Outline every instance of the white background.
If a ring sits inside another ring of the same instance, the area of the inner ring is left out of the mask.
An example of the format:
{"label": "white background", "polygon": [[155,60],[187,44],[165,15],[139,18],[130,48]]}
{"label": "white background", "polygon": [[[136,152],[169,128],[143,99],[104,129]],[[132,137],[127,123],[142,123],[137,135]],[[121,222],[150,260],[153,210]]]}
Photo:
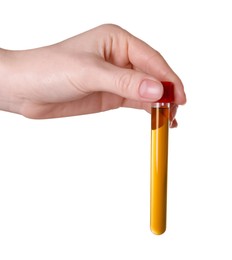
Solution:
{"label": "white background", "polygon": [[70,118],[37,121],[4,112],[0,113],[0,260],[17,259],[82,259],[163,259],[232,259],[231,239],[232,235],[232,208],[231,107],[232,36],[231,1],[221,0],[178,1],[168,0],[119,1],[93,0],[78,1],[64,0],[56,1],[0,0],[0,47],[8,49],[26,49],[52,44],[70,37],[103,23],[116,23],[148,43],[160,52],[181,78],[185,86],[188,102],[185,106],[179,108],[178,115],[179,127],[170,131],[168,206],[168,223],[166,233],[161,236],[154,236],[149,229],[150,125],[150,116],[147,112],[130,109],[120,109],[97,114]]}

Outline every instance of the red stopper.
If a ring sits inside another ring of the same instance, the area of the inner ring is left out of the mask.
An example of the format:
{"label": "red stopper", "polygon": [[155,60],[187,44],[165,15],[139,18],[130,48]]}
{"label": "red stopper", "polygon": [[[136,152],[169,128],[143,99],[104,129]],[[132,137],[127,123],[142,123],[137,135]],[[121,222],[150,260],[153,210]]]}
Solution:
{"label": "red stopper", "polygon": [[157,101],[155,102],[160,103],[170,103],[174,102],[174,84],[172,82],[164,81],[162,82],[161,82],[163,86],[164,91],[163,92],[163,96]]}

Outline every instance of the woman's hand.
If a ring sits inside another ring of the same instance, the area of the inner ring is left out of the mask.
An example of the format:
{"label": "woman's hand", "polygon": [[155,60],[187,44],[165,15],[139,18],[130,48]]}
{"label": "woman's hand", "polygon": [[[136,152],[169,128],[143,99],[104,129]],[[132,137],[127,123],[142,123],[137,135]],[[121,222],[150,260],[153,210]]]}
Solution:
{"label": "woman's hand", "polygon": [[129,107],[150,110],[151,103],[157,100],[162,96],[163,88],[160,81],[172,81],[175,86],[175,101],[177,105],[186,103],[185,95],[181,81],[158,52],[142,41],[116,25],[103,25],[56,44],[49,46],[30,50],[18,51],[0,50],[0,109],[20,114],[30,118],[49,118],[71,116],[104,111],[121,107]]}

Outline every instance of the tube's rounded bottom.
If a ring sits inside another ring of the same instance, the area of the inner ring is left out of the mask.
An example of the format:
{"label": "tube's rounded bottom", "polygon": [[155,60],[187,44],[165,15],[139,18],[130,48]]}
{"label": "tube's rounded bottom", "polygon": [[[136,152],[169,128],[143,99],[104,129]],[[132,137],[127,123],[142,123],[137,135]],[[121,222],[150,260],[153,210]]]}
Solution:
{"label": "tube's rounded bottom", "polygon": [[161,235],[166,231],[166,227],[160,227],[158,228],[150,227],[151,232],[156,235]]}

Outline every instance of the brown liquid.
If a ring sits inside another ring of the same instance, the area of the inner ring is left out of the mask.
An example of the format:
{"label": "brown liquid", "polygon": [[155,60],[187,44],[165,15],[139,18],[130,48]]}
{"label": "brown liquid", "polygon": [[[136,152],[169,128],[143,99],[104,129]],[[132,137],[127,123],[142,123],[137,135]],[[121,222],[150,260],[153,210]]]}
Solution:
{"label": "brown liquid", "polygon": [[150,227],[152,232],[159,235],[165,232],[166,228],[166,215],[167,193],[167,173],[168,151],[168,140],[169,118],[169,108],[165,107],[166,108],[152,108],[152,120],[151,143],[151,169],[150,206]]}

